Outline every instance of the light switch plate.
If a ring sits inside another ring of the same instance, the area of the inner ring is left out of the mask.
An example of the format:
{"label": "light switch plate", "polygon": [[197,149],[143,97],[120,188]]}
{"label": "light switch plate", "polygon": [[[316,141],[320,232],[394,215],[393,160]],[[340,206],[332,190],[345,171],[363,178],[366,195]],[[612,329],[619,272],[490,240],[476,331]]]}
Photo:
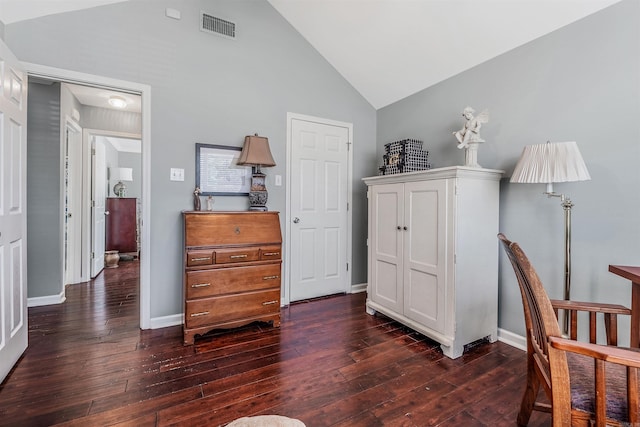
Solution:
{"label": "light switch plate", "polygon": [[275,186],[281,186],[282,184],[282,176],[280,175],[275,175]]}
{"label": "light switch plate", "polygon": [[170,173],[170,180],[173,181],[184,181],[184,169],[182,168],[171,168]]}

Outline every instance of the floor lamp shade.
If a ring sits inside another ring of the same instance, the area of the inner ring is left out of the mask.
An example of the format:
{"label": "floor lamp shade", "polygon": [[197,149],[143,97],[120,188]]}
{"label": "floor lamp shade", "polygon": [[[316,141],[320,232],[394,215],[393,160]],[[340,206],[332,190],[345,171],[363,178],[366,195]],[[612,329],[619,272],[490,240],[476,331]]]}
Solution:
{"label": "floor lamp shade", "polygon": [[271,167],[276,165],[269,147],[268,138],[256,134],[245,137],[244,145],[237,163],[238,165],[253,166],[253,171],[249,196],[250,210],[257,211],[267,211],[266,203],[268,198],[268,193],[266,187],[266,175],[261,172],[261,167]]}
{"label": "floor lamp shade", "polygon": [[529,145],[525,147],[511,177],[510,183],[543,183],[547,184],[577,181],[590,180],[591,178],[575,141],[563,142]]}

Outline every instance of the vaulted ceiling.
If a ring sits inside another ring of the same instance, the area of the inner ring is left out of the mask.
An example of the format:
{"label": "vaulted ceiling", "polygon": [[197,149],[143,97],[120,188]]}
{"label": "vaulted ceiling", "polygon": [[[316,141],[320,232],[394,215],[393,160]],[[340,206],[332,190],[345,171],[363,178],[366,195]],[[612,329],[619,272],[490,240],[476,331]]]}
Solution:
{"label": "vaulted ceiling", "polygon": [[[376,110],[473,67],[494,57],[609,6],[621,0],[267,0]],[[6,24],[39,16],[123,1],[119,0],[0,0],[0,19]]]}

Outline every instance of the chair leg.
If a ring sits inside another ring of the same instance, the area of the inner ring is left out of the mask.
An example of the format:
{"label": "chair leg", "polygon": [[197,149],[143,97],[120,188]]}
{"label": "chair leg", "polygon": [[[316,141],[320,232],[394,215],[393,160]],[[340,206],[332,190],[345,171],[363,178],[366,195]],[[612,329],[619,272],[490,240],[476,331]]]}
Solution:
{"label": "chair leg", "polygon": [[540,381],[533,365],[534,364],[533,360],[528,360],[527,367],[527,377],[526,388],[522,398],[520,410],[518,414],[517,421],[517,426],[527,426],[536,402],[540,388]]}

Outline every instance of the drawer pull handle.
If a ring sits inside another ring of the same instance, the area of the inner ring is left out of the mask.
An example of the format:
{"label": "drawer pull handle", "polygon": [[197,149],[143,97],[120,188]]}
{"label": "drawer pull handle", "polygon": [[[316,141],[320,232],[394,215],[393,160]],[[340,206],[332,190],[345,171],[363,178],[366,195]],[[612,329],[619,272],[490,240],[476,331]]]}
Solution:
{"label": "drawer pull handle", "polygon": [[191,286],[192,288],[196,288],[207,287],[211,285],[210,283],[201,283],[197,284],[192,284]]}
{"label": "drawer pull handle", "polygon": [[278,252],[267,252],[262,255],[267,256],[276,256],[281,254]]}
{"label": "drawer pull handle", "polygon": [[263,280],[267,280],[278,279],[279,277],[278,275],[274,275],[272,276],[263,276]]}
{"label": "drawer pull handle", "polygon": [[211,257],[201,257],[197,258],[192,258],[191,261],[193,262],[200,261],[204,261],[211,260]]}
{"label": "drawer pull handle", "polygon": [[247,258],[247,255],[245,254],[241,254],[243,255],[232,255],[231,254],[230,259]]}
{"label": "drawer pull handle", "polygon": [[276,304],[279,302],[276,300],[274,300],[272,301],[263,302],[262,304],[263,306]]}
{"label": "drawer pull handle", "polygon": [[207,315],[209,314],[209,311],[204,311],[206,312],[193,313],[189,316],[194,317],[195,317]]}

